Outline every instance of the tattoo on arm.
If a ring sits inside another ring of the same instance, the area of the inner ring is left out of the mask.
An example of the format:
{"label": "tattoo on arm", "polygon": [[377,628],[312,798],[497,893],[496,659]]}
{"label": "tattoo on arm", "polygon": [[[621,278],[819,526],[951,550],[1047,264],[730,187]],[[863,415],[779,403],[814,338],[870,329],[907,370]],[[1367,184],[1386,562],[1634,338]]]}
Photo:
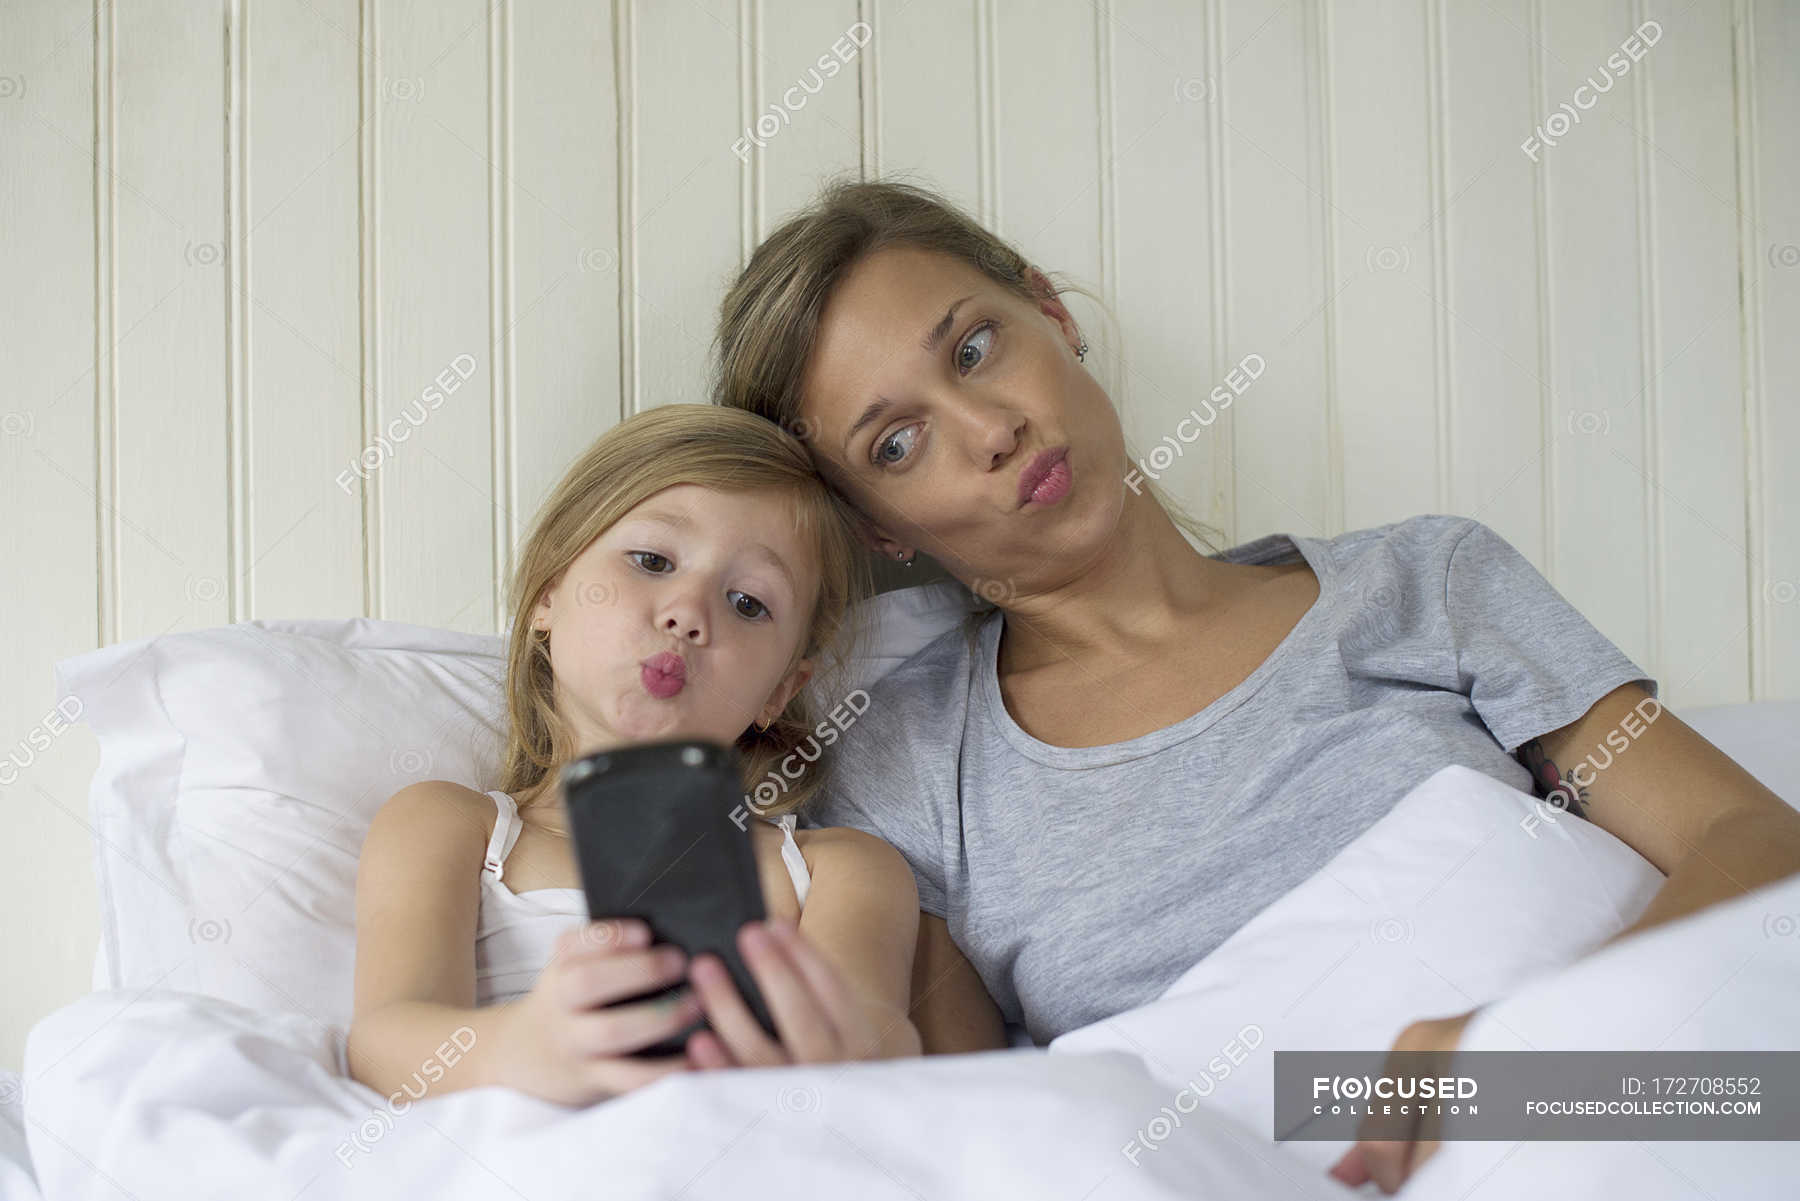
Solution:
{"label": "tattoo on arm", "polygon": [[1555,764],[1551,761],[1540,740],[1532,739],[1519,747],[1514,756],[1532,773],[1536,795],[1582,819],[1587,820],[1588,789],[1563,776]]}

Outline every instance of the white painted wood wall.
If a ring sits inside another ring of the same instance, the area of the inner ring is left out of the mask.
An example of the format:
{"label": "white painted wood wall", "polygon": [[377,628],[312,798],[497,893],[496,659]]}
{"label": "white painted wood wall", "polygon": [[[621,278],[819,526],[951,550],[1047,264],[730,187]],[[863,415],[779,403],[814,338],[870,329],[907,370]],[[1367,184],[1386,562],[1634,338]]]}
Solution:
{"label": "white painted wood wall", "polygon": [[[53,704],[51,663],[99,644],[258,617],[368,615],[492,632],[514,544],[563,464],[626,411],[701,399],[712,319],[725,282],[766,232],[831,172],[902,173],[933,184],[1106,301],[1123,333],[1091,355],[1144,455],[1246,354],[1268,369],[1169,469],[1175,494],[1236,541],[1274,530],[1327,534],[1433,510],[1475,515],[1502,532],[1627,653],[1653,670],[1673,706],[1800,695],[1800,450],[1800,7],[1785,0],[1698,0],[1660,10],[1644,0],[1307,0],[499,0],[6,0],[0,11],[0,497],[7,584],[0,596],[0,748],[22,738]],[[97,928],[84,794],[95,751],[80,730],[0,789],[9,840],[0,1061],[16,1067],[29,1022],[86,987]],[[1520,146],[1647,19],[1661,37],[1537,164]],[[357,455],[411,405],[425,424],[361,479]],[[869,45],[820,87],[807,72],[861,21]],[[779,129],[743,162],[732,147],[767,112]],[[474,370],[435,408],[422,395],[454,363]]]}

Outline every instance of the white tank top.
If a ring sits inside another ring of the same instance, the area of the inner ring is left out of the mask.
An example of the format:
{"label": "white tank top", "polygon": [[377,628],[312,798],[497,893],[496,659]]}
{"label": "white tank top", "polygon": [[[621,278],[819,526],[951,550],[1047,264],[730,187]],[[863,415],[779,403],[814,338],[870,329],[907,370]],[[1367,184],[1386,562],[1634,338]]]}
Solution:
{"label": "white tank top", "polygon": [[[515,893],[502,882],[504,863],[523,827],[514,801],[506,792],[489,791],[499,810],[483,867],[476,946],[476,1005],[481,1006],[509,1001],[528,992],[550,957],[556,939],[565,930],[588,921],[584,894],[580,888],[544,888]],[[782,857],[792,880],[798,901],[804,907],[811,877],[793,834],[797,819],[793,813],[769,821],[783,830]]]}

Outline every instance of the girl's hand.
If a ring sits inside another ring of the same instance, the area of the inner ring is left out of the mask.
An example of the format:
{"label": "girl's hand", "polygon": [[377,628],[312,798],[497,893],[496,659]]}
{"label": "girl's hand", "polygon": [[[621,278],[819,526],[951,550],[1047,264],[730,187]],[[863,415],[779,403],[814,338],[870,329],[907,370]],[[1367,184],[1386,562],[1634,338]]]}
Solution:
{"label": "girl's hand", "polygon": [[[1328,1174],[1354,1189],[1373,1179],[1384,1194],[1392,1194],[1439,1148],[1439,1142],[1431,1136],[1437,1129],[1437,1119],[1413,1119],[1412,1139],[1361,1139],[1334,1164]],[[1390,1052],[1435,1052],[1447,1055],[1457,1047],[1464,1030],[1476,1011],[1447,1018],[1422,1020],[1405,1027]]]}
{"label": "girl's hand", "polygon": [[698,995],[711,1029],[691,1035],[687,1045],[688,1058],[701,1070],[814,1063],[881,1057],[883,1040],[889,1031],[853,996],[839,972],[802,938],[792,921],[747,922],[738,933],[738,947],[765,1000],[781,1040],[776,1043],[759,1025],[716,954],[696,956],[688,977]]}
{"label": "girl's hand", "polygon": [[529,993],[512,1002],[501,1032],[500,1082],[555,1102],[579,1106],[619,1095],[691,1066],[684,1054],[658,1058],[625,1058],[629,1052],[652,1044],[691,1025],[701,1010],[690,989],[673,1004],[649,1000],[605,1009],[598,1007],[681,981],[687,969],[686,954],[674,946],[651,947],[648,925],[632,918],[590,922],[559,937],[554,954]]}

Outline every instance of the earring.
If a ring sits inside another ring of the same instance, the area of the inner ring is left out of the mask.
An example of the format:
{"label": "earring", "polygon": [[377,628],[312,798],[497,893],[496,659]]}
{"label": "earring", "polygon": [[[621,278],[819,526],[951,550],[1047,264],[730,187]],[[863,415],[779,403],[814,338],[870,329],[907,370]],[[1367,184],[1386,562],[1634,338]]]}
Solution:
{"label": "earring", "polygon": [[769,720],[756,722],[757,727],[759,731],[766,731],[771,723]]}
{"label": "earring", "polygon": [[1075,352],[1079,361],[1084,361],[1088,346],[1084,337],[1080,342]]}
{"label": "earring", "polygon": [[895,554],[896,559],[902,561],[903,565],[909,568],[913,565],[913,560],[908,558],[904,558],[904,552],[896,551]]}

